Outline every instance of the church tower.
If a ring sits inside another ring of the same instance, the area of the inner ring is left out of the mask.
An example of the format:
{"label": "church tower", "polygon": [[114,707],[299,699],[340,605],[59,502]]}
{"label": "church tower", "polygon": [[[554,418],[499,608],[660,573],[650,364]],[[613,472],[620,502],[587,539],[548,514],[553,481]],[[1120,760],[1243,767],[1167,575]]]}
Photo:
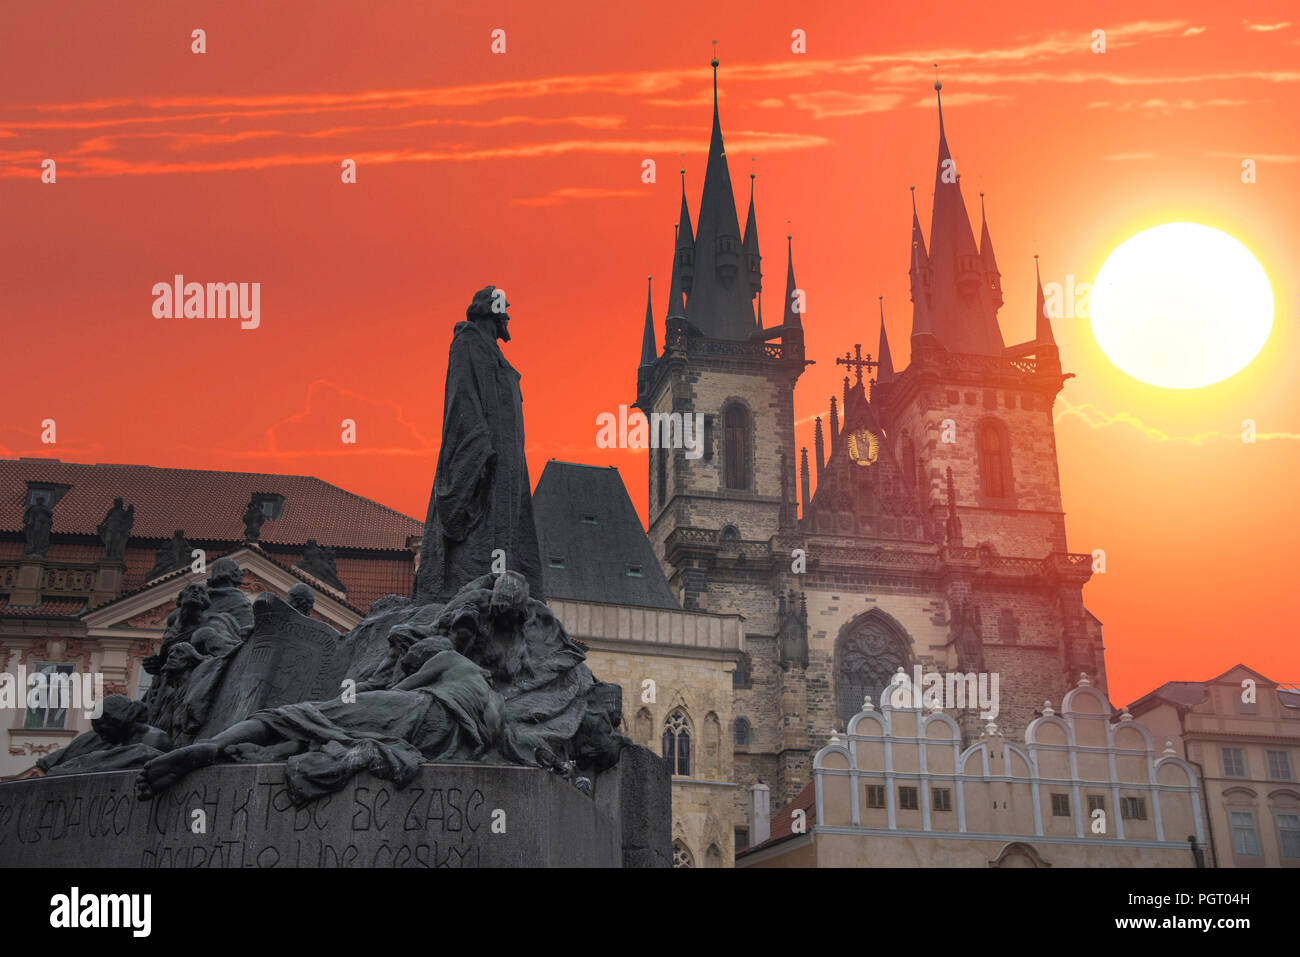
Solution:
{"label": "church tower", "polygon": [[[657,352],[652,308],[648,305],[637,383],[637,406],[651,419],[652,445],[649,456],[649,535],[676,596],[686,609],[752,614],[754,592],[768,589],[763,561],[748,561],[755,547],[765,551],[772,537],[794,522],[795,459],[793,389],[805,366],[801,320],[804,296],[794,288],[792,263],[787,268],[787,299],[780,324],[766,328],[761,324],[762,269],[752,177],[746,227],[742,235],[717,106],[717,65],[715,57],[712,131],[697,221],[692,230],[684,174],[667,309],[664,315],[662,355]],[[694,450],[664,439],[686,416],[702,423],[702,443]]]}
{"label": "church tower", "polygon": [[685,608],[744,615],[744,658],[733,679],[735,820],[745,820],[750,786],[760,782],[783,807],[808,784],[813,756],[861,710],[879,706],[896,674],[998,679],[998,698],[991,709],[970,697],[941,703],[970,743],[993,720],[1006,736],[1019,735],[1048,702],[1057,704],[1083,673],[1106,692],[1101,625],[1083,606],[1082,588],[1092,575],[1092,556],[1068,552],[1051,411],[1066,379],[1038,285],[1033,339],[1008,346],[997,319],[1005,298],[987,216],[976,241],[939,107],[939,140],[930,228],[926,236],[913,198],[908,270],[912,304],[911,354],[906,368],[896,369],[881,307],[862,322],[869,334],[834,360],[847,374],[814,422],[812,450],[795,447],[794,388],[804,368],[804,294],[795,281],[791,238],[787,237],[784,299],[762,319],[763,274],[752,180],[745,229],[741,232],[717,108],[715,59],[713,128],[698,217],[692,226],[684,181],[662,337],[648,301],[637,382],[637,406],[657,419],[703,414],[703,444],[695,455],[680,447],[651,448],[649,458],[649,537],[677,598]]}

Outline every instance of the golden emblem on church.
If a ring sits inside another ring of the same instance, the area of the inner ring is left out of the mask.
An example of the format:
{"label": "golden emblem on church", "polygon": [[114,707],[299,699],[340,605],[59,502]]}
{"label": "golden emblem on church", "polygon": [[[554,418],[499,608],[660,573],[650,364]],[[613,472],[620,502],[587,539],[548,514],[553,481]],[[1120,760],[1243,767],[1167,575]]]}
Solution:
{"label": "golden emblem on church", "polygon": [[847,447],[850,460],[861,466],[867,467],[876,462],[879,454],[879,437],[869,430],[864,428],[849,435]]}

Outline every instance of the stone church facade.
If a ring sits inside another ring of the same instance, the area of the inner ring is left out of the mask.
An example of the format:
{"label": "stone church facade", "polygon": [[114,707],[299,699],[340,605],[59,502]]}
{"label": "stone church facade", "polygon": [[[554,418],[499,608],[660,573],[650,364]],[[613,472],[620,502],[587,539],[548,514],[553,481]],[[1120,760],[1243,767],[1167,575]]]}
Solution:
{"label": "stone church facade", "polygon": [[[744,654],[733,680],[734,818],[746,821],[748,787],[757,780],[769,785],[774,806],[783,807],[810,782],[813,757],[899,671],[999,675],[998,727],[1019,736],[1049,702],[1058,704],[1084,674],[1104,696],[1106,683],[1100,622],[1084,608],[1082,589],[1093,573],[1093,556],[1068,551],[1051,410],[1065,380],[1039,283],[1035,339],[1007,346],[996,319],[1004,298],[987,222],[976,240],[949,151],[939,103],[939,151],[928,242],[914,206],[909,264],[913,312],[910,364],[895,371],[882,318],[875,356],[844,353],[844,388],[816,419],[813,450],[795,447],[795,388],[805,367],[803,293],[796,283],[790,242],[779,322],[763,323],[763,274],[752,188],[745,228],[741,230],[717,112],[716,108],[698,218],[693,226],[683,187],[667,310],[657,313],[649,301],[637,378],[637,406],[656,424],[675,413],[704,415],[704,447],[698,458],[670,446],[650,449],[648,521],[651,545],[683,609],[743,617]],[[978,738],[985,723],[977,707],[948,708],[967,745]],[[748,838],[738,823],[737,846]]]}

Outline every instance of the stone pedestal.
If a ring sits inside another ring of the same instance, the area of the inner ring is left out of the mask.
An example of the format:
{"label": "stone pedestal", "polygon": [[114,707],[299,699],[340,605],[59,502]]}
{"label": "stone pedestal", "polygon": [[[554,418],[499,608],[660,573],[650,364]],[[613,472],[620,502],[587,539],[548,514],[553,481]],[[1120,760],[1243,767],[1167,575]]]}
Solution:
{"label": "stone pedestal", "polygon": [[[540,769],[497,765],[435,764],[422,766],[416,778],[403,790],[363,772],[341,791],[297,809],[289,802],[283,764],[217,766],[197,771],[153,801],[140,802],[133,791],[138,771],[109,772],[0,782],[0,867],[217,867],[222,868],[359,867],[620,867],[624,827],[611,810],[555,775]],[[631,762],[626,773],[635,778],[637,764]]]}
{"label": "stone pedestal", "polygon": [[672,817],[671,776],[663,759],[646,748],[634,745],[623,749],[618,764],[598,777],[595,783],[595,797],[598,808],[621,825],[622,866],[627,868],[672,867]]}

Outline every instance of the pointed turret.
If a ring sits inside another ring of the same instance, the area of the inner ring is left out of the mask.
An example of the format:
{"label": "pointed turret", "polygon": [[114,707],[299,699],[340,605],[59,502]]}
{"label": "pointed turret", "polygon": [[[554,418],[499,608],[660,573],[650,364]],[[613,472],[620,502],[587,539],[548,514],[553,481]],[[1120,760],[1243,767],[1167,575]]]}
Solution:
{"label": "pointed turret", "polygon": [[741,273],[743,259],[742,240],[723,142],[717,100],[717,57],[711,63],[714,70],[714,107],[711,139],[695,239],[694,273],[686,310],[688,320],[705,336],[721,339],[748,339],[756,329],[748,282]]}
{"label": "pointed turret", "polygon": [[879,296],[880,312],[880,322],[878,354],[878,366],[876,372],[876,381],[882,384],[893,379],[894,373],[884,320],[883,311],[883,296]]}
{"label": "pointed turret", "polygon": [[1055,345],[1050,318],[1047,312],[1043,288],[1039,271],[1038,256],[1035,255],[1035,266],[1037,290],[1036,299],[1036,324],[1035,341],[1040,344],[1047,345]]}
{"label": "pointed turret", "polygon": [[960,188],[960,179],[947,142],[942,113],[941,94],[942,83],[935,82],[938,104],[940,132],[928,257],[931,274],[929,305],[929,330],[950,352],[999,356],[1004,346],[984,268]]}
{"label": "pointed turret", "polygon": [[984,192],[980,191],[982,225],[979,252],[983,267],[986,280],[989,286],[992,302],[995,312],[1000,309],[1004,301],[1000,281],[1000,273],[998,269],[988,227],[984,203]]}
{"label": "pointed turret", "polygon": [[929,319],[929,304],[931,271],[924,236],[921,229],[915,203],[915,186],[910,187],[913,216],[909,274],[910,282],[910,297],[913,304],[913,314],[912,337],[932,335]]}
{"label": "pointed turret", "polygon": [[755,174],[751,173],[751,192],[745,229],[742,245],[745,255],[745,263],[751,297],[758,297],[759,309],[757,316],[757,323],[761,328],[761,260],[754,200]]}
{"label": "pointed turret", "polygon": [[667,319],[685,317],[685,303],[690,293],[692,283],[694,256],[694,239],[688,206],[686,199],[684,177],[685,169],[680,170],[682,180],[681,207],[676,233],[673,266],[671,278]]}
{"label": "pointed turret", "polygon": [[647,277],[647,301],[641,354],[640,367],[652,366],[657,359],[657,349],[654,329],[651,288],[651,277]]}
{"label": "pointed turret", "polygon": [[792,254],[792,237],[787,234],[787,244],[788,262],[783,323],[786,327],[801,327],[801,313],[795,309],[797,290],[793,267]]}
{"label": "pointed turret", "polygon": [[815,429],[814,433],[815,443],[815,452],[816,474],[818,487],[820,488],[825,464],[825,451],[821,416],[815,417]]}
{"label": "pointed turret", "polygon": [[800,478],[801,504],[801,516],[806,517],[811,499],[810,492],[810,476],[808,451],[805,446],[801,451]]}

